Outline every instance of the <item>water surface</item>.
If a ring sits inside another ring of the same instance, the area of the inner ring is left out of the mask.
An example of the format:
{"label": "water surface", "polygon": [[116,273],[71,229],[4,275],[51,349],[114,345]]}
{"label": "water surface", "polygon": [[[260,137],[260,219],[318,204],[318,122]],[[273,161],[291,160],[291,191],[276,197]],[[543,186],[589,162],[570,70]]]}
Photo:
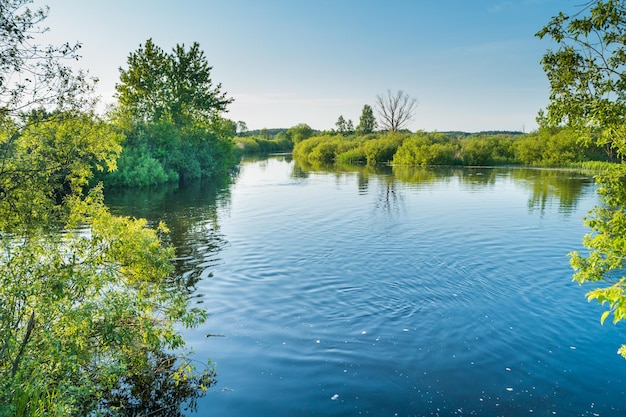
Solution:
{"label": "water surface", "polygon": [[330,172],[301,168],[288,158],[279,157],[243,163],[233,185],[196,185],[196,189],[165,191],[163,195],[107,196],[112,209],[168,221],[179,255],[178,270],[195,288],[195,299],[211,314],[204,326],[184,333],[200,362],[210,358],[216,365],[219,383],[199,402],[198,416],[472,416],[616,416],[626,412],[624,385],[626,362],[615,353],[626,337],[620,326],[598,324],[602,308],[585,300],[586,289],[572,283],[567,253],[581,247],[581,237],[588,232],[581,219],[597,201],[593,179],[566,171],[514,169],[443,169],[391,168],[375,171],[362,168]]}

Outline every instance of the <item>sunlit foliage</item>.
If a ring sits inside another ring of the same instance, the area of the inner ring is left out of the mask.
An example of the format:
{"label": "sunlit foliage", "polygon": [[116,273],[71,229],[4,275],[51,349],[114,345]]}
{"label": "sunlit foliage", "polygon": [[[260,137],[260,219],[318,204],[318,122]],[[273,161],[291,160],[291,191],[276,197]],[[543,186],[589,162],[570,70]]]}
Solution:
{"label": "sunlit foliage", "polygon": [[[550,83],[551,91],[548,113],[542,121],[549,126],[565,125],[575,131],[579,143],[592,144],[604,150],[609,158],[623,159],[626,154],[626,79],[624,72],[626,65],[626,6],[622,0],[586,1],[574,15],[559,13],[537,34],[540,38],[548,37],[557,43],[558,48],[545,54],[542,62]],[[600,286],[587,294],[590,301],[594,299],[609,308],[601,316],[602,324],[612,314],[614,324],[626,318],[626,295],[624,291],[626,280],[623,273],[626,256],[626,177],[624,164],[617,164],[605,170],[598,177],[601,204],[591,212],[586,223],[593,231],[582,240],[588,253],[572,252],[571,263],[575,271],[574,278],[579,284],[592,283]],[[626,358],[626,344],[619,349],[620,354]]]}
{"label": "sunlit foliage", "polygon": [[187,182],[196,179],[222,175],[235,161],[236,153],[233,138],[236,134],[237,124],[221,116],[233,99],[221,91],[221,84],[214,85],[210,75],[211,68],[196,42],[189,49],[177,44],[171,53],[166,53],[149,39],[128,57],[128,68],[120,70],[120,83],[116,84],[118,104],[113,114],[113,121],[127,137],[119,163],[119,170],[104,177],[105,184],[115,186],[146,186],[175,181]]}
{"label": "sunlit foliage", "polygon": [[[93,114],[91,88],[83,74],[76,74],[62,64],[64,58],[74,58],[77,46],[42,47],[36,43],[36,35],[45,29],[37,27],[46,17],[48,11],[28,9],[29,0],[8,0],[0,5],[0,213],[0,381],[0,416],[58,416],[123,415],[138,398],[150,398],[162,387],[167,389],[166,402],[151,402],[172,415],[180,411],[182,402],[193,399],[214,382],[210,366],[198,373],[175,352],[185,353],[179,326],[195,326],[206,318],[205,311],[190,308],[186,293],[171,279],[173,250],[160,243],[167,228],[149,229],[145,220],[113,216],[104,205],[101,186],[90,187],[94,172],[115,169],[123,138],[118,130]],[[134,384],[141,375],[155,375],[144,387]],[[129,393],[122,401],[114,401],[123,390]]]}

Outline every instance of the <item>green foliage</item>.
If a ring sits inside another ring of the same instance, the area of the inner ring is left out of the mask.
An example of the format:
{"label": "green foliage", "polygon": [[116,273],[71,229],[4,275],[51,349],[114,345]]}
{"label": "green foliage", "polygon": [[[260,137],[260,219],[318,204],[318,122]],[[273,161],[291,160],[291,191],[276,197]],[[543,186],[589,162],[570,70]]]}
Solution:
{"label": "green foliage", "polygon": [[[601,205],[594,208],[586,220],[586,225],[590,227],[593,233],[587,234],[583,240],[584,246],[590,251],[586,257],[577,251],[571,253],[571,265],[575,269],[574,280],[580,284],[589,283],[602,286],[586,293],[589,300],[596,300],[601,304],[608,307],[601,317],[602,324],[612,314],[614,324],[626,318],[626,285],[624,247],[626,247],[626,214],[623,209],[626,204],[626,172],[622,164],[605,171],[598,176],[599,192],[601,199]],[[623,345],[618,352],[626,358],[626,345]]]}
{"label": "green foliage", "polygon": [[119,171],[102,177],[107,185],[139,187],[174,181],[184,182],[223,174],[235,161],[237,153],[232,138],[236,135],[237,123],[219,116],[233,100],[221,91],[221,84],[214,86],[210,74],[211,68],[196,42],[188,50],[182,45],[177,45],[168,55],[149,39],[144,46],[129,55],[127,69],[120,69],[120,83],[116,85],[119,104],[112,114],[115,125],[124,132],[127,138],[119,164]]}
{"label": "green foliage", "polygon": [[294,148],[294,157],[306,160],[310,162],[314,162],[328,164],[334,163],[338,159],[340,154],[347,154],[342,158],[348,158],[351,151],[353,156],[355,149],[361,145],[361,141],[349,139],[341,135],[322,135],[309,138],[296,144]]}
{"label": "green foliage", "polygon": [[515,153],[518,161],[524,165],[531,166],[539,164],[542,159],[545,149],[545,144],[540,139],[540,135],[529,135],[518,140],[515,144]]}
{"label": "green foliage", "polygon": [[484,166],[493,164],[492,151],[488,139],[484,138],[472,138],[461,142],[461,152],[464,165],[471,166]]}
{"label": "green foliage", "polygon": [[187,51],[184,45],[177,44],[171,53],[166,53],[149,39],[146,43],[130,54],[127,61],[128,69],[120,69],[120,82],[116,86],[121,113],[130,116],[133,120],[145,122],[171,122],[178,126],[198,123],[208,124],[220,115],[233,100],[221,91],[221,84],[213,85],[210,72],[212,68],[208,64],[205,56],[198,43],[194,43]]}
{"label": "green foliage", "polygon": [[294,157],[313,162],[331,164],[335,162],[350,163],[365,163],[372,165],[387,163],[392,159],[394,154],[407,135],[402,133],[390,132],[382,136],[375,134],[360,136],[346,137],[342,135],[328,135],[314,136],[295,145],[294,150]]}
{"label": "green foliage", "polygon": [[146,228],[146,221],[111,215],[102,203],[101,189],[96,189],[85,199],[73,195],[67,202],[70,214],[65,233],[52,233],[23,236],[4,236],[0,241],[0,296],[3,306],[0,316],[0,385],[0,403],[10,403],[20,395],[14,395],[34,381],[46,385],[38,388],[46,398],[57,393],[70,415],[85,415],[96,407],[104,394],[114,389],[121,379],[145,372],[147,358],[164,350],[179,349],[185,344],[175,325],[180,322],[189,327],[197,325],[205,319],[206,312],[189,308],[186,293],[171,286],[166,279],[172,271],[173,249],[161,246],[158,234],[165,231],[163,226],[157,230]]}
{"label": "green foliage", "polygon": [[366,104],[363,108],[360,118],[359,124],[356,129],[357,133],[362,134],[368,134],[373,132],[377,129],[377,124],[375,116],[372,107]]}
{"label": "green foliage", "polygon": [[626,22],[626,7],[622,1],[606,0],[602,1],[589,1],[574,15],[570,17],[560,12],[536,35],[540,38],[549,37],[558,44],[557,51],[548,51],[541,60],[550,83],[551,91],[548,113],[543,122],[552,126],[564,123],[572,127],[578,132],[580,139],[613,149],[619,157],[624,156],[626,149],[626,78],[621,76],[626,60],[626,33],[624,29]]}
{"label": "green foliage", "polygon": [[[159,236],[165,229],[147,229],[145,221],[113,216],[103,206],[101,188],[96,187],[83,197],[94,170],[114,169],[122,138],[109,125],[88,114],[55,113],[51,115],[39,114],[23,118],[25,126],[5,119],[1,138],[3,147],[0,180],[4,191],[0,197],[0,316],[0,402],[3,406],[2,412],[19,415],[86,415],[95,410],[122,380],[146,373],[151,361],[165,350],[181,349],[184,343],[177,329],[177,322],[193,327],[206,318],[204,311],[189,309],[185,291],[175,288],[170,279],[172,250],[161,245]],[[187,381],[210,383],[211,368],[204,373],[190,376]],[[169,380],[178,372],[179,361],[175,360]]]}
{"label": "green foliage", "polygon": [[348,119],[347,121],[344,119],[342,115],[340,115],[335,125],[337,128],[337,133],[341,134],[345,136],[346,136],[354,132],[354,129],[352,121]]}
{"label": "green foliage", "polygon": [[293,144],[285,132],[278,132],[273,138],[269,139],[259,136],[243,136],[237,137],[237,144],[243,148],[243,153],[246,154],[262,153],[283,152],[290,152],[293,148]]}
{"label": "green foliage", "polygon": [[311,127],[304,123],[301,123],[295,126],[294,126],[287,130],[287,135],[295,145],[304,140],[309,138],[313,136],[314,131]]}
{"label": "green foliage", "polygon": [[[551,86],[550,102],[547,116],[540,115],[544,124],[550,126],[565,124],[573,129],[580,143],[585,145],[594,144],[596,149],[605,149],[609,158],[616,156],[622,160],[626,154],[626,78],[622,75],[626,62],[626,7],[622,1],[612,0],[586,2],[580,11],[571,17],[559,12],[537,35],[541,38],[548,36],[558,44],[558,50],[545,53],[542,62]],[[614,324],[626,318],[626,278],[623,274],[626,242],[626,173],[621,163],[604,170],[597,178],[601,204],[592,210],[586,221],[592,232],[584,237],[583,243],[589,252],[586,256],[576,252],[571,252],[571,264],[575,271],[574,278],[579,284],[590,283],[601,286],[587,293],[588,298],[608,307],[599,320],[603,323],[612,314]],[[626,344],[617,351],[626,358]],[[562,149],[562,140],[555,147]]]}
{"label": "green foliage", "polygon": [[313,137],[299,143],[294,147],[294,156],[301,159],[306,158],[309,162],[367,164],[373,165],[391,162],[396,165],[452,165],[481,166],[511,164],[521,164],[531,166],[558,166],[563,167],[578,166],[584,161],[594,158],[606,159],[606,155],[594,144],[584,145],[578,141],[574,130],[562,128],[543,128],[536,132],[524,135],[508,134],[487,134],[459,136],[435,132],[416,132],[415,134],[392,132],[363,135],[344,136],[327,134]]}
{"label": "green foliage", "polygon": [[[173,250],[160,242],[166,228],[150,229],[145,220],[113,216],[103,204],[102,187],[89,188],[94,172],[115,169],[123,135],[98,118],[85,105],[93,104],[84,77],[61,64],[63,59],[75,57],[76,48],[69,45],[42,47],[33,38],[47,12],[28,10],[26,0],[7,0],[0,7],[0,79],[12,81],[0,84],[0,241],[0,408],[0,416],[63,416],[122,415],[132,404],[152,396],[141,394],[154,393],[166,398],[181,394],[177,399],[157,403],[143,415],[161,412],[166,405],[172,416],[185,400],[191,401],[213,382],[212,367],[199,374],[182,358],[174,357],[167,367],[161,359],[173,351],[184,353],[184,345],[179,326],[196,326],[207,317],[204,311],[190,307],[187,295],[171,278]],[[122,389],[130,392],[115,410],[111,401]],[[155,375],[150,386],[138,387],[139,376]]]}
{"label": "green foliage", "polygon": [[604,158],[593,144],[585,144],[580,141],[577,132],[570,128],[546,128],[544,127],[533,133],[524,136],[515,143],[515,151],[516,159],[523,164],[531,166],[539,166],[562,167],[571,166],[576,163],[581,162],[590,158]]}
{"label": "green foliage", "polygon": [[136,124],[126,131],[126,140],[122,154],[118,162],[118,170],[101,176],[107,186],[143,187],[177,181],[187,182],[202,178],[207,178],[223,175],[229,167],[235,163],[236,152],[234,142],[231,137],[219,137],[218,134],[230,134],[230,124],[224,123],[209,126],[195,125],[180,127],[170,122],[162,122]]}
{"label": "green foliage", "polygon": [[120,144],[122,137],[114,132],[108,124],[88,114],[57,113],[39,118],[26,119],[27,125],[22,125],[7,118],[0,122],[0,211],[0,230],[24,231],[58,227],[67,219],[67,211],[63,204],[65,197],[81,191],[87,184],[93,170],[115,169],[115,161],[121,150]]}
{"label": "green foliage", "polygon": [[371,165],[381,164],[390,162],[393,159],[394,155],[407,135],[395,132],[390,132],[379,138],[365,141],[363,146],[365,153],[367,163]]}
{"label": "green foliage", "polygon": [[363,164],[367,162],[367,156],[364,147],[355,147],[355,148],[342,152],[336,155],[336,162],[343,164]]}
{"label": "green foliage", "polygon": [[417,165],[421,166],[432,165],[452,165],[457,163],[456,157],[457,151],[457,146],[453,143],[447,140],[443,134],[433,133],[418,132],[405,140],[399,148],[393,158],[393,165]]}
{"label": "green foliage", "polygon": [[156,185],[179,180],[178,172],[172,171],[167,172],[163,166],[158,160],[151,156],[147,146],[144,145],[136,148],[127,147],[124,151],[118,161],[118,169],[108,174],[106,181],[108,185],[116,187],[144,187]]}

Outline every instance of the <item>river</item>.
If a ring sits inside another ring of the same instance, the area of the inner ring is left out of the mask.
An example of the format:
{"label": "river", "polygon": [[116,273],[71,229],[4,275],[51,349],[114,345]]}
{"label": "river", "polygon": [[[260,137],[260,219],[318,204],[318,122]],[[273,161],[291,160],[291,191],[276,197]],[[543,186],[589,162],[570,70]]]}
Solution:
{"label": "river", "polygon": [[583,217],[599,201],[592,177],[566,171],[513,168],[351,168],[330,170],[299,166],[288,155],[243,161],[231,184],[198,184],[182,189],[107,194],[112,211],[166,221],[171,230],[170,240],[177,250],[177,269],[194,291],[192,300],[208,310],[210,317],[200,328],[183,331],[199,362],[209,359],[215,364],[219,382],[198,403],[197,416],[606,416],[623,415],[626,411],[626,361],[615,353],[626,338],[621,325],[599,324],[602,307],[586,301],[585,293],[592,288],[573,284],[567,253],[582,249]]}

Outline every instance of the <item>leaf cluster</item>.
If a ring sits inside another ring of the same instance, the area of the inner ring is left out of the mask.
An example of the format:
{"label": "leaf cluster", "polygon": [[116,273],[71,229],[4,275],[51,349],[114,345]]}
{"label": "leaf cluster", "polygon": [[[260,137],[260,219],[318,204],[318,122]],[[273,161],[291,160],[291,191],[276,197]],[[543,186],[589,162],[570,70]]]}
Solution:
{"label": "leaf cluster", "polygon": [[[625,271],[626,229],[626,170],[620,165],[604,171],[598,177],[601,205],[595,207],[586,219],[586,224],[593,231],[584,237],[583,244],[589,251],[587,255],[583,255],[579,251],[575,251],[570,254],[571,264],[575,271],[574,280],[580,284],[591,283],[601,286],[587,293],[588,300],[597,300],[600,304],[607,305],[608,309],[601,316],[602,323],[612,314],[614,323],[624,320],[626,316],[626,280]],[[626,358],[626,344],[618,352]]]}
{"label": "leaf cluster", "polygon": [[586,2],[577,13],[571,16],[560,12],[536,35],[540,38],[550,37],[558,45],[558,49],[548,51],[541,61],[550,82],[550,101],[546,120],[551,126],[565,124],[574,127],[580,135],[596,142],[597,146],[607,146],[613,149],[619,156],[623,156],[626,149],[626,72],[626,7],[622,1],[616,0]]}

